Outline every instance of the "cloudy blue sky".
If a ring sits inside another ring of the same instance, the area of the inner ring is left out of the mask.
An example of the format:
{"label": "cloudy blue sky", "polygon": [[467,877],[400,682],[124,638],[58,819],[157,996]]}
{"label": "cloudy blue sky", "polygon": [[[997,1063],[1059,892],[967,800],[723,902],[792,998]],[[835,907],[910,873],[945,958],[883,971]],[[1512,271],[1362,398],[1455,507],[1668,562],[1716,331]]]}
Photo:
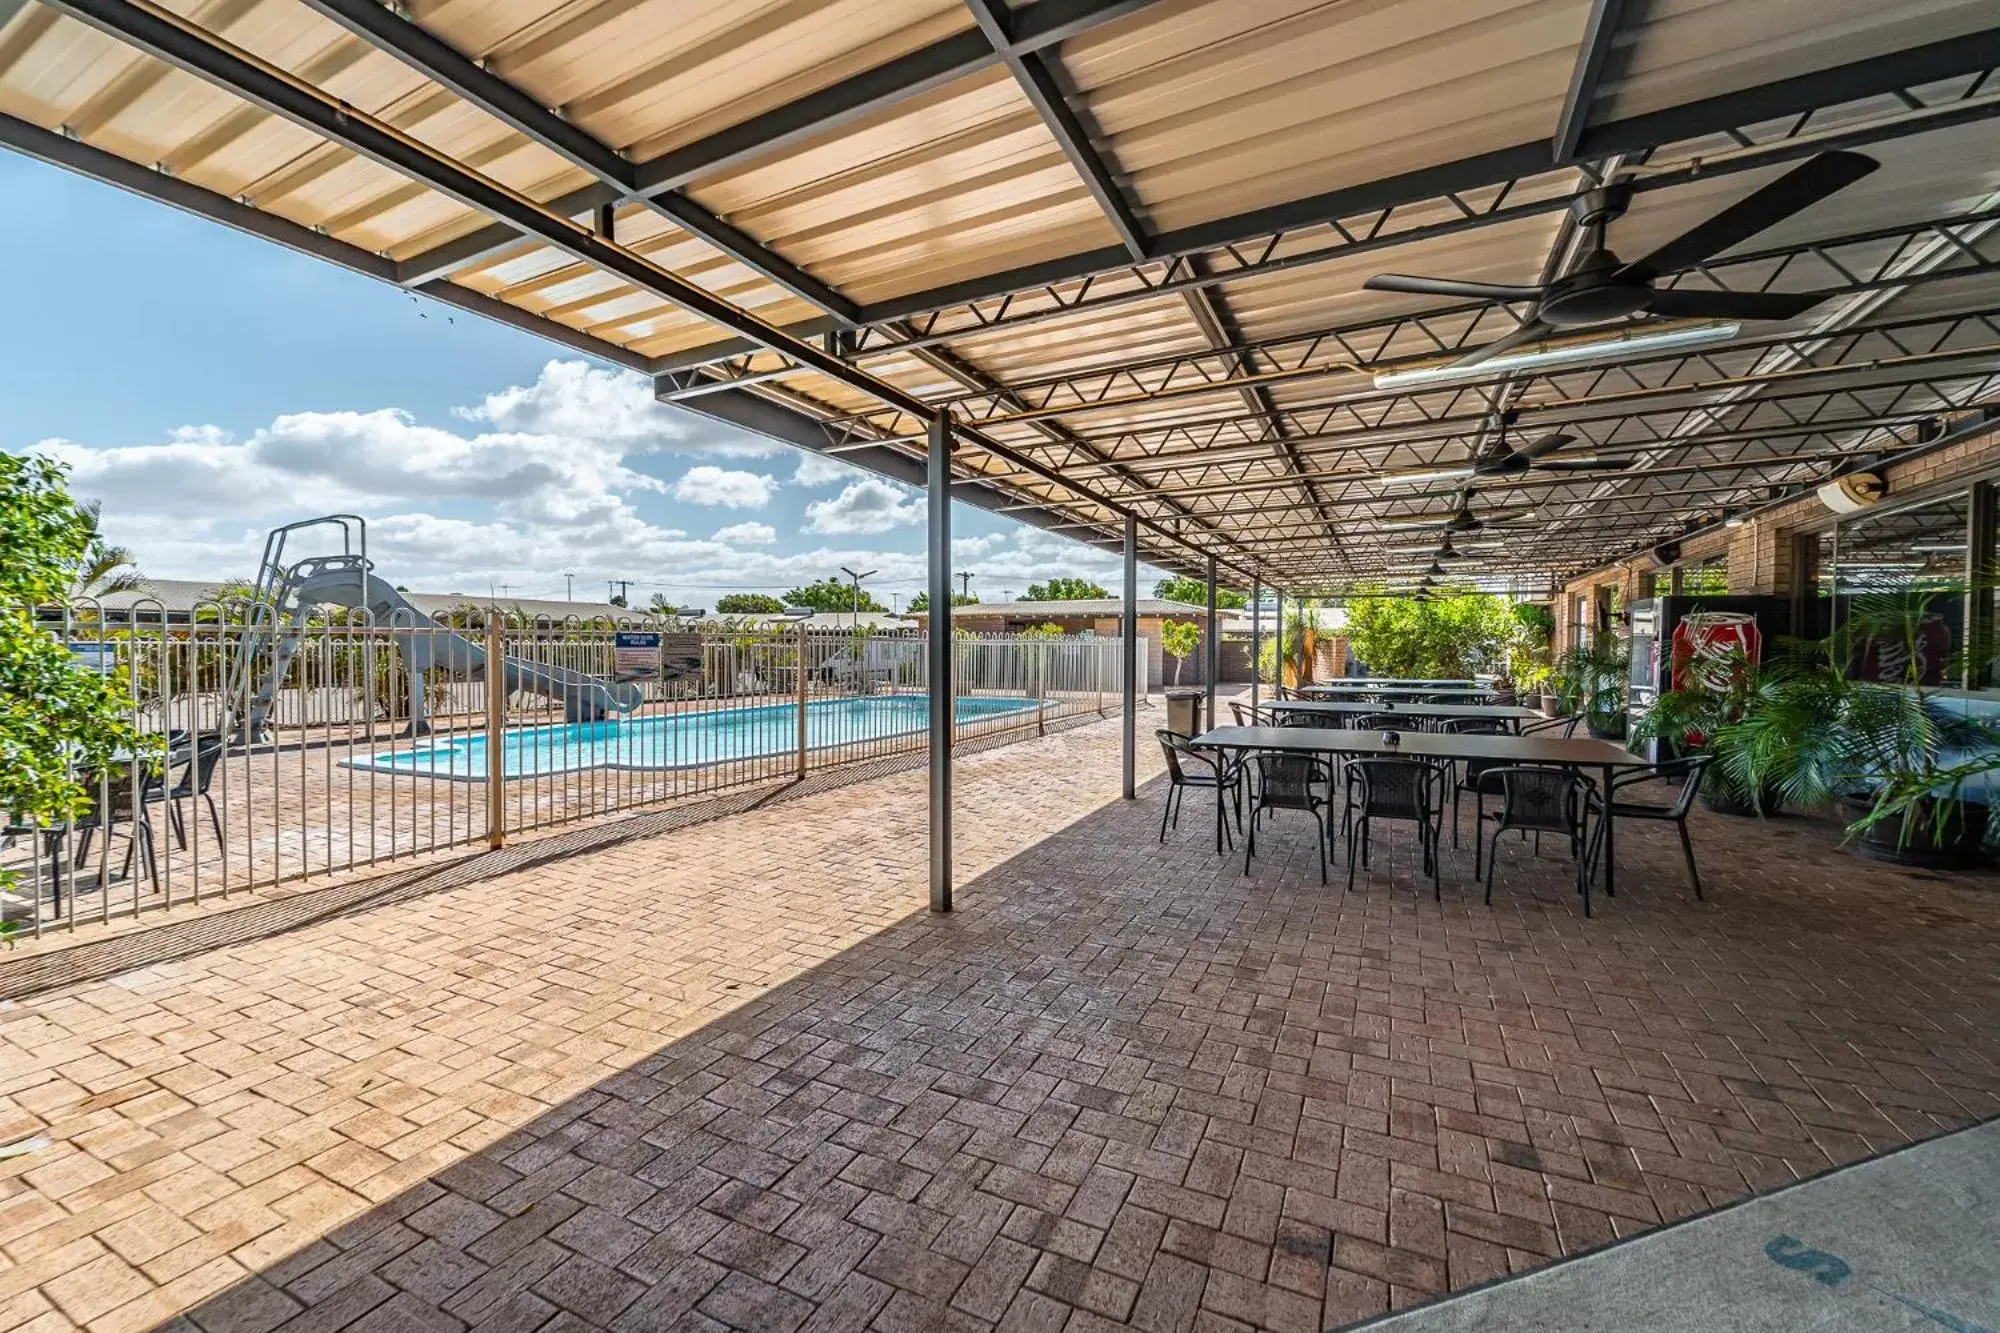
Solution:
{"label": "cloudy blue sky", "polygon": [[[71,174],[0,151],[0,252],[10,256],[10,354],[0,360],[0,448],[49,452],[70,465],[75,492],[103,500],[106,529],[153,575],[199,579],[250,575],[270,525],[337,510],[363,514],[379,572],[415,589],[559,597],[573,572],[578,596],[603,597],[606,579],[630,579],[635,603],[661,593],[682,604],[706,605],[726,590],[780,591],[847,566],[882,571],[871,584],[885,603],[924,586],[922,494],[656,402],[643,378]],[[957,505],[955,562],[988,601],[1054,574],[1084,574],[1111,586],[1116,561],[1089,548]]]}

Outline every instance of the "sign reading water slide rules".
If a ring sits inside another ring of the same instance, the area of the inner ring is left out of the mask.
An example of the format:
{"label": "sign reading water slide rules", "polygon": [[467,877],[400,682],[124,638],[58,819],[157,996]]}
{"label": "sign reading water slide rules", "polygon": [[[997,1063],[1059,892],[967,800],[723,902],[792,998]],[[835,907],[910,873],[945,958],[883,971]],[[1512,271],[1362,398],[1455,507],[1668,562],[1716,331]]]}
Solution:
{"label": "sign reading water slide rules", "polygon": [[615,634],[614,657],[614,671],[617,679],[624,681],[658,678],[660,672],[660,658],[661,636],[659,632],[641,631],[619,631]]}

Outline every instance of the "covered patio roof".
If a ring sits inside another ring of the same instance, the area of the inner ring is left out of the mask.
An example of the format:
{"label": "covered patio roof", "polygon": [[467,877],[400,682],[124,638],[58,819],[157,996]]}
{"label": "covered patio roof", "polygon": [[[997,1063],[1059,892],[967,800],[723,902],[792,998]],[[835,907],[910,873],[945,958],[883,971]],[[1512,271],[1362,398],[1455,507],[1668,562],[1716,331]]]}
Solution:
{"label": "covered patio roof", "polygon": [[[923,481],[927,426],[949,414],[959,497],[1112,549],[1130,516],[1145,560],[1308,593],[1413,577],[1452,516],[1478,576],[1525,592],[1857,467],[1931,445],[1991,394],[2000,353],[1992,227],[2000,220],[2000,25],[1973,0],[1824,0],[1802,28],[1797,7],[1765,0],[1497,0],[1387,4],[1286,0],[823,0],[420,0],[390,9],[369,0],[18,0],[0,4],[0,139],[13,148],[655,376],[662,398],[911,483]],[[1827,152],[1863,153],[1878,169],[1713,254],[1664,251],[1657,292],[1812,293],[1824,299],[1785,319],[1672,321],[1695,338],[1567,362],[1377,383],[1515,333],[1535,316],[1532,300],[1474,301],[1363,288],[1383,270],[1524,285],[1576,267],[1592,190],[1615,187],[1609,247],[1634,261]],[[1497,458],[1505,442],[1570,436],[1552,458],[1622,462],[1620,471],[1461,470]]]}

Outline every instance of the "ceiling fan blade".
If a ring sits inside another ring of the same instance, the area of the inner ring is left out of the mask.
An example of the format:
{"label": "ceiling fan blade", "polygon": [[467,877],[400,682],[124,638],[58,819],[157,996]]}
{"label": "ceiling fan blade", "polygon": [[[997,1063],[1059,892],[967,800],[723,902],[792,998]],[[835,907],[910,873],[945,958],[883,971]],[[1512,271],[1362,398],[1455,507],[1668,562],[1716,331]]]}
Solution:
{"label": "ceiling fan blade", "polygon": [[1698,289],[1672,289],[1654,291],[1643,308],[1649,313],[1663,317],[1739,320],[1786,320],[1794,318],[1822,303],[1824,296],[1810,293],[1748,292],[1707,291]]}
{"label": "ceiling fan blade", "polygon": [[1652,254],[1622,268],[1616,276],[1620,281],[1643,280],[1694,265],[1731,248],[1823,200],[1876,170],[1880,163],[1862,154],[1837,150],[1816,155],[1784,175],[1655,250]]}
{"label": "ceiling fan blade", "polygon": [[1574,442],[1574,437],[1559,433],[1553,433],[1533,441],[1515,450],[1515,455],[1532,461],[1538,460]]}
{"label": "ceiling fan blade", "polygon": [[1455,368],[1475,366],[1494,356],[1517,347],[1546,338],[1554,332],[1553,327],[1536,318],[1530,320],[1519,328],[1495,341],[1461,356],[1449,364]]}
{"label": "ceiling fan blade", "polygon": [[1372,290],[1506,302],[1539,299],[1544,292],[1541,286],[1517,286],[1398,274],[1378,274],[1367,279],[1363,286]]}

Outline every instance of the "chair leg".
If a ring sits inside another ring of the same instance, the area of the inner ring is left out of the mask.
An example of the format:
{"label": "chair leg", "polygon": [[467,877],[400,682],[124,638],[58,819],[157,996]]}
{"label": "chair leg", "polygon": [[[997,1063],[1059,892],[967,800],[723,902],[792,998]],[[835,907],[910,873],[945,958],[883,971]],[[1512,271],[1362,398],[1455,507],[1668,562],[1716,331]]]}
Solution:
{"label": "chair leg", "polygon": [[1685,819],[1676,822],[1691,883],[1697,900],[1703,900],[1703,892]]}
{"label": "chair leg", "polygon": [[[1426,822],[1421,834],[1429,844],[1429,857],[1434,889],[1434,900],[1441,904],[1441,837],[1438,830]],[[1456,825],[1454,821],[1454,832],[1456,837]]]}
{"label": "chair leg", "polygon": [[1459,827],[1461,808],[1462,785],[1455,781],[1453,786],[1452,817],[1453,844],[1455,849],[1461,845]]}
{"label": "chair leg", "polygon": [[1158,841],[1163,845],[1166,835],[1170,816],[1177,787],[1170,785],[1163,806],[1161,822]]}
{"label": "chair leg", "polygon": [[1494,862],[1497,857],[1497,843],[1505,827],[1496,825],[1487,848],[1484,879],[1485,903],[1490,907],[1492,899]]}
{"label": "chair leg", "polygon": [[1249,875],[1251,859],[1254,855],[1255,835],[1261,809],[1253,797],[1251,809],[1251,817],[1248,829],[1246,833],[1246,848],[1243,871],[1244,876]]}
{"label": "chair leg", "polygon": [[179,802],[179,798],[172,798],[166,803],[170,827],[178,847],[184,850],[188,847],[184,819]]}
{"label": "chair leg", "polygon": [[220,825],[219,814],[212,795],[202,792],[202,798],[206,805],[210,815],[212,828],[215,834],[218,847],[220,849],[223,839],[223,833]]}
{"label": "chair leg", "polygon": [[1354,884],[1356,860],[1361,839],[1361,833],[1367,823],[1365,817],[1360,822],[1360,828],[1350,828],[1348,836],[1348,876],[1344,892],[1351,892]]}
{"label": "chair leg", "polygon": [[1328,881],[1327,836],[1326,823],[1317,809],[1310,812],[1315,821],[1322,885],[1326,885]]}
{"label": "chair leg", "polygon": [[137,824],[135,832],[135,842],[142,844],[143,861],[154,893],[162,892],[158,868],[155,838],[149,821],[143,820]]}

